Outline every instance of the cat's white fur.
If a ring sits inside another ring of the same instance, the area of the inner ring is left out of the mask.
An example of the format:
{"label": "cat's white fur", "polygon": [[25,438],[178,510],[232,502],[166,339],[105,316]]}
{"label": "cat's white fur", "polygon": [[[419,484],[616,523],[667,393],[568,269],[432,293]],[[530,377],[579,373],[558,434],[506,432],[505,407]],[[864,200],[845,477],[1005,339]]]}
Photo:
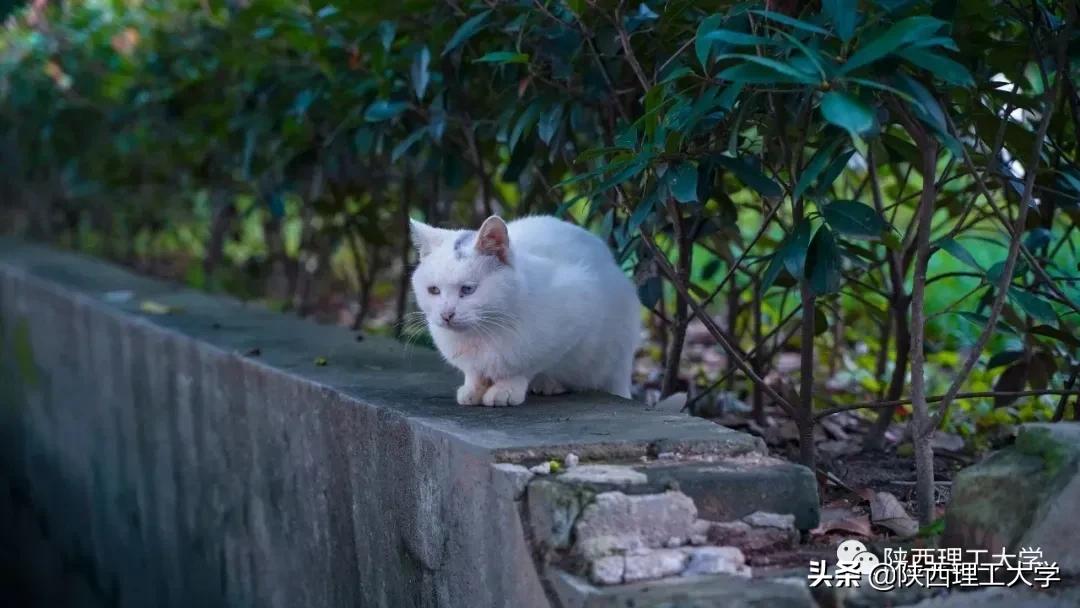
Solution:
{"label": "cat's white fur", "polygon": [[464,384],[457,391],[457,403],[495,406],[522,404],[528,391],[545,394],[594,389],[629,398],[633,360],[640,338],[640,304],[633,284],[617,265],[605,242],[585,229],[549,216],[530,216],[506,224],[496,216],[488,218],[478,231],[447,230],[412,221],[412,237],[421,259],[412,277],[414,293],[437,347],[446,360],[465,374]]}

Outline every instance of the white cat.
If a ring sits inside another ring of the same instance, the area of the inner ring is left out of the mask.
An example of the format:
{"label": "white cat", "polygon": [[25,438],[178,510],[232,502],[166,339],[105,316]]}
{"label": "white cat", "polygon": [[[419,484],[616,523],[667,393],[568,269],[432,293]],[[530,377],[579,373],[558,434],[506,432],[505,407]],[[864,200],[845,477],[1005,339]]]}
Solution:
{"label": "white cat", "polygon": [[414,294],[442,357],[465,374],[464,384],[457,391],[458,404],[500,406],[522,404],[528,390],[541,394],[556,394],[572,390],[596,389],[629,398],[633,360],[640,338],[640,304],[633,284],[619,268],[605,242],[585,229],[549,216],[527,217],[508,223],[493,215],[476,231],[439,229],[413,220],[412,239],[420,254],[420,262],[412,277]]}

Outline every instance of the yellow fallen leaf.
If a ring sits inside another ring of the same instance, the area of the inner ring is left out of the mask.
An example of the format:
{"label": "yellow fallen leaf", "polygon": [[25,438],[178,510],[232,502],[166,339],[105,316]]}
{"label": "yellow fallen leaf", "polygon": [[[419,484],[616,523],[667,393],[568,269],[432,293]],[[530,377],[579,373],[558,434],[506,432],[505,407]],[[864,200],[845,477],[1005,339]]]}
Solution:
{"label": "yellow fallen leaf", "polygon": [[141,302],[139,307],[140,311],[148,314],[161,315],[169,314],[175,312],[175,309],[167,305],[150,300],[145,300]]}

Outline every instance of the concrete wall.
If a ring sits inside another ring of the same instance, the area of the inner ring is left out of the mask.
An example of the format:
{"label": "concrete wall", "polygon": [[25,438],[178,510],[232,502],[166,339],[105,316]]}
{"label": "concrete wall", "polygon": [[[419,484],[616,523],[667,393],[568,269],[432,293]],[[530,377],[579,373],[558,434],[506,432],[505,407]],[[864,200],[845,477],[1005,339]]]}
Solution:
{"label": "concrete wall", "polygon": [[[537,399],[520,408],[462,408],[452,401],[457,379],[431,352],[376,338],[358,342],[349,333],[136,276],[106,264],[39,247],[0,240],[0,534],[2,567],[40,579],[26,605],[168,606],[547,606],[548,600],[526,539],[512,486],[492,464],[496,462],[533,462],[572,450],[586,459],[632,459],[662,451],[733,454],[761,449],[758,441],[699,419],[659,414],[611,397],[592,395]],[[171,308],[170,314],[155,314],[148,301]]]}

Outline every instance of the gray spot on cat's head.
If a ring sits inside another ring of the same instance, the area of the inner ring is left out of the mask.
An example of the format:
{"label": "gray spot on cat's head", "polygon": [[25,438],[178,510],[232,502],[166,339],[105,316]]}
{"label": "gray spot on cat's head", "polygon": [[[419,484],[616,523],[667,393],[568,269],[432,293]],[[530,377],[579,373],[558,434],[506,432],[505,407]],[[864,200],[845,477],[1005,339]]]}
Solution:
{"label": "gray spot on cat's head", "polygon": [[474,242],[476,234],[476,231],[466,231],[458,236],[453,245],[453,249],[455,254],[456,259],[460,260],[467,257],[468,251],[466,244],[470,244]]}

